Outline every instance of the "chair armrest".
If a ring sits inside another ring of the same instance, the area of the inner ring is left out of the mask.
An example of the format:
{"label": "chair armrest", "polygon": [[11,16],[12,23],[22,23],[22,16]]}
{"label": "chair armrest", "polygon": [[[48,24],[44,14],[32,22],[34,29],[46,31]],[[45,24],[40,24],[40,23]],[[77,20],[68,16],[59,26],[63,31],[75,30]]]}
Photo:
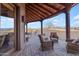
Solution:
{"label": "chair armrest", "polygon": [[69,42],[68,44],[67,42],[67,47],[72,47],[70,46],[75,47],[79,47],[79,44],[75,43],[73,43]]}

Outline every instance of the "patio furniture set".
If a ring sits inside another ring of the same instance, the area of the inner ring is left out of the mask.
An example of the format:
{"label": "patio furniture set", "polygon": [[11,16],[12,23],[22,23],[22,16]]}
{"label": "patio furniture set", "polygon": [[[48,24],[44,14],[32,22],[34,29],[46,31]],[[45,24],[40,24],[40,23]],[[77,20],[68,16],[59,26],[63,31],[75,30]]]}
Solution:
{"label": "patio furniture set", "polygon": [[[56,41],[57,43],[59,38],[56,32],[51,32],[49,37],[45,36],[45,34],[40,34],[38,35],[40,40],[41,46],[42,51],[50,50],[53,49],[53,46]],[[3,46],[10,46],[14,47],[14,33],[9,33],[9,34],[2,36],[0,36],[0,48]],[[68,53],[79,53],[79,39],[73,39],[68,42],[67,41],[67,45],[66,48]]]}
{"label": "patio furniture set", "polygon": [[46,37],[45,34],[38,35],[40,40],[41,46],[42,51],[53,49],[54,42],[58,42],[58,37],[57,33],[53,33],[53,31],[50,35],[50,37]]}
{"label": "patio furniture set", "polygon": [[[52,32],[50,33],[50,37],[46,37],[45,34],[38,35],[40,40],[41,46],[42,51],[44,51],[48,50],[53,49],[53,46],[56,41],[57,43],[59,38],[57,34],[58,33]],[[68,53],[79,53],[79,39],[73,39],[68,42],[67,41],[67,45],[66,48]]]}

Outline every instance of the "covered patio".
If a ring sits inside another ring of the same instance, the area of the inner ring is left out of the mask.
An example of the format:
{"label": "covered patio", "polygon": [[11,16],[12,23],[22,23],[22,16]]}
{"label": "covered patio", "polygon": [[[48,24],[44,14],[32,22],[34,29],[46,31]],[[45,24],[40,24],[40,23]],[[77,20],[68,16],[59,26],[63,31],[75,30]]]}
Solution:
{"label": "covered patio", "polygon": [[[35,35],[36,34],[32,34],[30,38],[29,39],[29,40],[26,44],[25,48],[20,52],[16,55],[21,56],[79,56],[79,54],[78,53],[74,54],[76,53],[67,53],[67,48],[66,50],[67,41],[66,43],[65,39],[59,39],[58,43],[54,43],[54,49],[49,50],[45,51],[41,51],[41,47],[40,46],[41,44],[39,38],[37,34]],[[15,55],[14,53],[13,55]]]}
{"label": "covered patio", "polygon": [[[71,8],[75,6],[77,4],[73,3],[54,3],[56,4],[52,3],[44,3],[46,4],[42,3],[36,3],[38,4],[30,3],[32,4],[28,3],[24,3],[26,4],[0,4],[0,6],[3,5],[7,7],[9,9],[13,11],[14,11],[14,15],[10,14],[12,15],[8,14],[7,16],[4,12],[6,10],[2,11],[3,13],[0,15],[5,16],[11,17],[14,16],[15,20],[15,30],[14,28],[15,34],[15,46],[13,51],[16,51],[13,53],[7,55],[10,55],[29,56],[70,56],[68,55],[72,56],[75,55],[79,55],[79,54],[77,54],[67,53],[67,48],[66,50],[67,44],[67,43],[72,41],[70,35],[70,12]],[[40,47],[41,45],[40,40],[38,36],[38,33],[34,34],[36,33],[31,33],[30,36],[32,37],[30,37],[28,42],[26,42],[26,37],[24,36],[29,34],[28,33],[28,23],[39,21],[40,21],[41,25],[40,23],[41,28],[40,31],[41,29],[40,35],[45,34],[43,30],[43,20],[56,16],[62,13],[63,13],[65,14],[66,24],[65,22],[66,26],[66,41],[64,38],[64,40],[59,38],[58,43],[54,43],[53,48],[53,49],[45,51],[42,51]],[[25,27],[26,25],[26,29],[25,31]],[[26,30],[26,34],[25,33]]]}
{"label": "covered patio", "polygon": [[65,13],[66,19],[66,24],[65,22],[66,26],[66,41],[69,41],[70,39],[70,12],[68,11],[72,10],[70,9],[76,5],[77,4],[63,4],[57,3],[59,4],[26,4],[26,20],[24,20],[24,21],[26,25],[26,30],[27,28],[26,33],[28,31],[27,26],[27,24],[31,22],[40,21],[41,23],[40,27],[41,25],[41,34],[43,34],[43,20],[48,19],[46,18],[50,18],[58,15],[62,13]]}

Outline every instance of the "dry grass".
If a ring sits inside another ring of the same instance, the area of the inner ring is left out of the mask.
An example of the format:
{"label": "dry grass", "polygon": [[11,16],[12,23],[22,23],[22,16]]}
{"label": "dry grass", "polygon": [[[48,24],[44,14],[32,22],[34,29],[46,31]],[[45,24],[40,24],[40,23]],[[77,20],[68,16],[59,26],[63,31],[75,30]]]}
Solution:
{"label": "dry grass", "polygon": [[[53,29],[51,30],[45,29],[43,30],[46,35],[49,36],[50,34],[50,32],[56,32],[60,38],[61,39],[66,39],[66,30],[62,29]],[[72,29],[70,33],[71,37],[71,39],[78,39],[79,37],[79,30],[74,30]],[[40,33],[40,30],[37,32]]]}
{"label": "dry grass", "polygon": [[[66,39],[66,33],[65,29],[45,29],[43,30],[45,34],[49,36],[50,34],[50,32],[56,32],[61,39]],[[75,30],[71,29],[71,34],[70,32],[71,36],[71,39],[75,39],[79,38],[79,30]],[[4,35],[10,33],[11,32],[15,32],[12,30],[3,30],[5,31],[0,31],[0,35]],[[28,31],[32,33],[35,32],[37,31],[39,33],[40,33],[40,28],[38,31],[36,30],[32,29],[34,30],[30,30]]]}

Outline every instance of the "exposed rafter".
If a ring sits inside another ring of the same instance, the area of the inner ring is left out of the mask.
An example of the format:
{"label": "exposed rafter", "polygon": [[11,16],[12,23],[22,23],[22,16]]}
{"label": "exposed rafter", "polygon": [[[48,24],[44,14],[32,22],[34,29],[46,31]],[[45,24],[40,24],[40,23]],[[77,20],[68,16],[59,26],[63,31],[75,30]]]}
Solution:
{"label": "exposed rafter", "polygon": [[38,10],[31,5],[29,6],[30,5],[26,5],[30,7],[28,8],[30,8],[35,12],[36,12],[41,15],[41,16],[46,17],[47,15]]}
{"label": "exposed rafter", "polygon": [[[36,4],[39,6],[43,9],[47,11],[51,13],[55,13],[57,11],[51,7],[50,7],[46,4],[40,3],[42,4]],[[49,11],[49,10],[50,10],[51,11]]]}
{"label": "exposed rafter", "polygon": [[50,2],[50,5],[49,3],[45,4],[48,5],[48,6],[53,8],[54,9],[58,11],[59,10],[61,9],[59,8],[57,8],[54,4],[53,6]]}
{"label": "exposed rafter", "polygon": [[46,10],[45,10],[37,5],[38,4],[31,4],[32,6],[41,12],[46,14],[47,15],[51,15],[51,13]]}
{"label": "exposed rafter", "polygon": [[26,7],[26,12],[30,11],[31,12],[35,15],[41,19],[45,18],[43,16],[39,14],[31,8],[30,7]]}
{"label": "exposed rafter", "polygon": [[42,3],[35,3],[37,4],[33,3],[26,3],[26,18],[29,19],[25,21],[30,22],[31,22],[43,20],[49,18],[53,17],[59,14],[64,12],[65,11],[72,8],[74,5],[77,5],[72,3],[72,4],[67,3],[69,4],[65,3],[61,4],[63,3],[44,3],[46,4]]}

